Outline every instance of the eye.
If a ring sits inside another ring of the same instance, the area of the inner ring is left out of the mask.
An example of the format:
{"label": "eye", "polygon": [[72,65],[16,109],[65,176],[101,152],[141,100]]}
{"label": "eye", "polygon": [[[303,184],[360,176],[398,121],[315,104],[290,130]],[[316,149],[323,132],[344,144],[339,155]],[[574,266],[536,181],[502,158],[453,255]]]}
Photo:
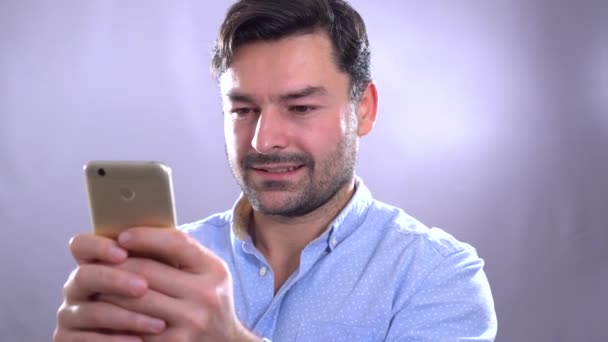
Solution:
{"label": "eye", "polygon": [[288,109],[292,112],[298,114],[306,114],[316,109],[316,107],[312,106],[302,105],[298,105],[296,106],[292,106]]}
{"label": "eye", "polygon": [[253,108],[243,107],[241,108],[236,108],[232,110],[231,111],[232,115],[238,117],[245,117],[250,115],[255,114],[259,111]]}

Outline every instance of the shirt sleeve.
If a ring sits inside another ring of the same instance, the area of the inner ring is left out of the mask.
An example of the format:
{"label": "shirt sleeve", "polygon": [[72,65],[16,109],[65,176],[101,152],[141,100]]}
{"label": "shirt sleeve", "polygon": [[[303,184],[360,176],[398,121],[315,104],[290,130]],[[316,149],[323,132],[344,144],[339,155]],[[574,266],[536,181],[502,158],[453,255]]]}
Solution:
{"label": "shirt sleeve", "polygon": [[445,258],[427,277],[413,294],[397,307],[386,336],[386,341],[486,341],[494,341],[497,330],[497,322],[492,295],[488,281],[483,269],[484,262],[476,254],[475,249],[467,248]]}

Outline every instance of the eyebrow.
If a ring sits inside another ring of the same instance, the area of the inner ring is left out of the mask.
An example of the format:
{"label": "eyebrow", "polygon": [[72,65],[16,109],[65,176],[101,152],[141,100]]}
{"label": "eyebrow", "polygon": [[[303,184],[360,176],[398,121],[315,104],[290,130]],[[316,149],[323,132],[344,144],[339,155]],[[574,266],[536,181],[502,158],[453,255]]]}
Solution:
{"label": "eyebrow", "polygon": [[[273,101],[283,102],[287,102],[303,98],[317,96],[323,96],[328,94],[327,88],[320,86],[308,86],[301,89],[295,90],[287,93],[272,97]],[[256,102],[253,96],[233,90],[228,93],[227,96],[231,101],[235,102],[239,102],[248,103],[252,104]]]}
{"label": "eyebrow", "polygon": [[304,88],[281,95],[278,96],[279,102],[286,102],[303,98],[307,97],[320,96],[327,95],[328,93],[327,89],[323,87],[319,86],[309,86]]}
{"label": "eyebrow", "polygon": [[238,102],[249,103],[251,104],[255,102],[252,96],[236,91],[230,91],[227,95],[228,98],[233,102]]}

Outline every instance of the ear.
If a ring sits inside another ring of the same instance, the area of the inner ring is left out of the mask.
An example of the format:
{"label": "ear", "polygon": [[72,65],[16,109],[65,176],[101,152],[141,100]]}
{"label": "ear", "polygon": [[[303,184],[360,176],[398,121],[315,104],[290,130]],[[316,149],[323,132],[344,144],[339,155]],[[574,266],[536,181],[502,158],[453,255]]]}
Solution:
{"label": "ear", "polygon": [[367,135],[372,130],[376,120],[378,108],[378,92],[376,84],[374,82],[370,82],[363,93],[357,105],[357,118],[358,128],[357,132],[360,137]]}

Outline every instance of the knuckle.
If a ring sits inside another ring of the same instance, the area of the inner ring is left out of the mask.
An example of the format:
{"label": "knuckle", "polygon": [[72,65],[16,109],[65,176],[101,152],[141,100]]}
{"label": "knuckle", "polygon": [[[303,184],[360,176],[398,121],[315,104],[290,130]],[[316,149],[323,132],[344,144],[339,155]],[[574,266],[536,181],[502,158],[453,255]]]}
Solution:
{"label": "knuckle", "polygon": [[227,283],[231,283],[231,273],[229,267],[226,262],[218,258],[208,264],[209,270],[208,274],[207,272],[208,279],[213,285],[218,286],[222,286]]}
{"label": "knuckle", "polygon": [[[208,307],[206,302],[204,305],[206,308],[204,309],[199,306],[195,307],[189,305],[186,310],[178,314],[179,317],[175,317],[175,328],[177,329],[172,329],[172,332],[179,332],[184,333],[184,331],[191,331],[206,334],[211,330],[211,321],[208,312],[214,312],[212,308]],[[169,322],[170,326],[172,324]]]}
{"label": "knuckle", "polygon": [[123,321],[124,322],[125,322],[127,326],[130,326],[135,328],[135,330],[142,331],[146,331],[148,328],[148,324],[149,320],[145,317],[139,314],[133,312],[129,312],[124,314],[124,317],[121,317]]}
{"label": "knuckle", "polygon": [[60,330],[67,330],[80,327],[87,322],[87,311],[82,309],[81,305],[64,305],[57,311],[57,325]]}
{"label": "knuckle", "polygon": [[98,247],[99,249],[100,256],[103,256],[103,259],[111,259],[112,254],[112,250],[114,246],[114,244],[110,241],[105,240],[101,240]]}
{"label": "knuckle", "polygon": [[86,252],[86,246],[85,248],[87,238],[84,234],[80,234],[74,236],[70,238],[69,243],[70,253],[71,251],[72,256],[76,258],[78,260],[82,254]]}
{"label": "knuckle", "polygon": [[188,236],[184,233],[176,229],[171,231],[171,239],[172,248],[178,249],[187,247],[190,243]]}
{"label": "knuckle", "polygon": [[[199,296],[200,303],[204,303],[204,307],[213,312],[220,312],[222,309],[222,291],[218,291],[219,287],[214,287],[212,286],[205,290],[200,291]],[[198,315],[193,315],[193,319],[199,322],[206,323],[209,318],[203,310],[197,310],[202,312]]]}
{"label": "knuckle", "polygon": [[113,286],[118,280],[118,276],[115,271],[106,266],[96,265],[91,265],[87,270],[86,275],[89,277],[86,279],[94,279],[96,286],[100,289],[104,288],[105,289],[112,290]]}
{"label": "knuckle", "polygon": [[92,305],[85,307],[81,305],[75,308],[74,316],[79,316],[81,323],[86,325],[90,327],[99,327],[101,322],[100,318],[96,311],[90,309],[93,309]]}
{"label": "knuckle", "polygon": [[72,273],[66,284],[66,288],[68,288],[72,286],[81,287],[85,284],[86,284],[87,277],[90,276],[87,271],[87,267],[82,266],[78,266]]}
{"label": "knuckle", "polygon": [[[135,330],[140,331],[145,331],[146,325],[148,322],[148,318],[143,314],[126,309],[113,306],[113,310],[112,317],[113,321],[120,324],[121,327],[128,327]],[[132,302],[128,300],[122,304],[127,304],[128,307]]]}
{"label": "knuckle", "polygon": [[190,337],[188,333],[183,329],[176,329],[171,335],[170,339],[171,341],[180,342],[185,342],[190,340]]}
{"label": "knuckle", "polygon": [[77,247],[81,239],[81,236],[79,235],[75,235],[77,236],[72,236],[69,240],[68,244],[72,253],[74,253],[75,249],[77,249]]}
{"label": "knuckle", "polygon": [[[127,262],[126,261],[120,269],[129,273],[130,273],[129,277],[133,275],[137,275],[141,277],[147,278],[151,274],[153,274],[155,270],[154,266],[154,262],[148,259],[137,257],[129,259]],[[128,279],[124,279],[124,283]]]}
{"label": "knuckle", "polygon": [[230,278],[230,272],[228,264],[223,260],[222,259],[218,259],[217,266],[217,270],[216,270],[218,278],[221,280],[219,281],[224,281]]}
{"label": "knuckle", "polygon": [[106,266],[100,265],[80,265],[75,269],[71,278],[66,284],[65,290],[78,290],[76,291],[87,290],[97,292],[111,291],[110,292],[116,291],[116,284],[120,281],[119,274],[116,270],[113,270]]}
{"label": "knuckle", "polygon": [[70,288],[73,284],[74,283],[74,279],[76,275],[78,268],[76,268],[71,272],[63,286],[64,294],[64,296],[66,296]]}
{"label": "knuckle", "polygon": [[53,342],[65,342],[70,340],[67,335],[68,335],[66,331],[63,329],[59,327],[56,327],[53,333]]}
{"label": "knuckle", "polygon": [[198,329],[204,333],[208,333],[211,329],[211,321],[209,315],[204,311],[199,311],[199,314],[195,316],[197,321],[197,325]]}
{"label": "knuckle", "polygon": [[98,310],[94,310],[94,306],[91,305],[87,308],[81,308],[79,313],[83,318],[87,325],[91,327],[98,327],[100,328],[105,327],[105,317],[113,317],[109,315],[102,315]]}
{"label": "knuckle", "polygon": [[139,258],[141,259],[136,259],[132,260],[132,264],[130,266],[130,271],[136,274],[141,275],[147,275],[150,270],[150,264],[149,260]]}
{"label": "knuckle", "polygon": [[114,319],[116,316],[114,313],[110,314],[104,311],[102,307],[97,303],[87,303],[75,307],[72,313],[79,326],[83,328],[87,328],[100,329],[108,327],[108,320]]}
{"label": "knuckle", "polygon": [[66,325],[66,321],[67,317],[65,316],[68,314],[67,307],[67,306],[64,302],[59,308],[56,313],[56,317],[57,325],[58,327]]}
{"label": "knuckle", "polygon": [[140,271],[142,267],[141,266],[141,260],[144,260],[140,257],[136,256],[137,257],[131,257],[121,264],[116,266],[120,270],[132,273],[138,274]]}

